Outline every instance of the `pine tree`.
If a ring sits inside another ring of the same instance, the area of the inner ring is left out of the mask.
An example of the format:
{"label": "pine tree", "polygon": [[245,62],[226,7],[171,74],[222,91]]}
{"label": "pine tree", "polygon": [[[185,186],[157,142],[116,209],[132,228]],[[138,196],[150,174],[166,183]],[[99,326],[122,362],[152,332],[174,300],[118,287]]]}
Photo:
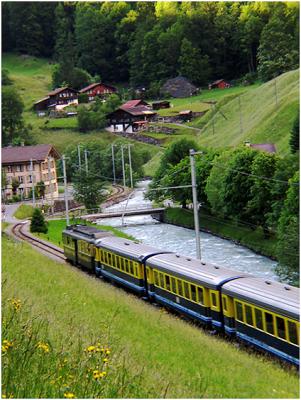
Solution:
{"label": "pine tree", "polygon": [[32,232],[47,233],[48,229],[47,224],[41,211],[39,208],[35,208],[31,220],[30,231]]}

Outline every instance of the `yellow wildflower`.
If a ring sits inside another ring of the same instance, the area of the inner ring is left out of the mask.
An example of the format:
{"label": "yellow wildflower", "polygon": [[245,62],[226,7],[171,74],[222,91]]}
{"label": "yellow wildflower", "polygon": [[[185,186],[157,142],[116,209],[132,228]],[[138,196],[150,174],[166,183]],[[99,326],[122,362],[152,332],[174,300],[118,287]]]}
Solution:
{"label": "yellow wildflower", "polygon": [[3,353],[7,352],[9,348],[13,347],[13,342],[11,342],[7,340],[3,340],[2,345],[2,351]]}
{"label": "yellow wildflower", "polygon": [[106,358],[104,358],[103,361],[104,363],[108,363],[109,360]]}
{"label": "yellow wildflower", "polygon": [[86,348],[88,349],[84,350],[90,353],[94,352],[96,348],[96,347],[92,345]]}
{"label": "yellow wildflower", "polygon": [[49,353],[50,349],[49,350],[49,345],[47,343],[39,342],[38,341],[37,348],[42,350],[46,353]]}
{"label": "yellow wildflower", "polygon": [[18,311],[21,307],[21,300],[14,298],[12,300],[11,298],[11,303],[16,311]]}
{"label": "yellow wildflower", "polygon": [[104,372],[102,372],[98,370],[94,370],[93,373],[93,377],[95,380],[103,378],[106,374],[105,370]]}
{"label": "yellow wildflower", "polygon": [[73,393],[69,392],[65,392],[64,395],[65,398],[69,398],[70,399],[75,398],[75,395]]}

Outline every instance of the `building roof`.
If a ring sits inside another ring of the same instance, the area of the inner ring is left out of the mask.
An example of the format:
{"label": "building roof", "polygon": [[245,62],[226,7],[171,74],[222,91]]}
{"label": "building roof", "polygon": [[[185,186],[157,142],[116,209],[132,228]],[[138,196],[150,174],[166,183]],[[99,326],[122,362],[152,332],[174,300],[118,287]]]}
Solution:
{"label": "building roof", "polygon": [[85,92],[98,86],[99,85],[101,85],[107,88],[109,88],[113,90],[114,91],[118,90],[114,87],[103,83],[97,82],[99,83],[93,83],[83,88],[78,92],[82,93],[86,93]]}
{"label": "building roof", "polygon": [[38,104],[47,101],[45,100],[49,100],[49,98],[51,97],[47,96],[46,97],[42,99],[35,102],[34,104]]}
{"label": "building roof", "polygon": [[266,143],[264,144],[250,144],[250,147],[256,149],[264,151],[270,153],[276,153],[277,150],[276,149],[275,145],[272,143]]}
{"label": "building roof", "polygon": [[166,93],[173,97],[179,98],[183,97],[187,97],[197,92],[197,87],[192,84],[188,79],[182,76],[178,76],[178,77],[167,80],[163,86],[161,88],[161,93]]}
{"label": "building roof", "polygon": [[128,101],[121,106],[122,107],[119,107],[123,109],[136,107],[141,105],[145,106],[149,104],[145,102],[146,101],[139,99],[135,99],[137,100],[132,100]]}
{"label": "building roof", "polygon": [[31,146],[26,146],[6,147],[2,148],[2,164],[20,163],[27,162],[31,159],[34,161],[44,161],[50,154],[56,159],[60,159],[60,156],[56,149],[52,145],[48,144],[43,144],[39,145]]}
{"label": "building roof", "polygon": [[226,80],[222,79],[218,79],[220,80],[217,80],[211,83],[211,85],[216,85]]}
{"label": "building roof", "polygon": [[183,110],[179,112],[179,115],[188,115],[192,113],[192,111],[190,110]]}
{"label": "building roof", "polygon": [[151,111],[148,107],[143,105],[134,107],[125,107],[124,105],[118,108],[130,114],[135,116],[146,115],[152,115],[156,114],[155,112]]}
{"label": "building roof", "polygon": [[78,93],[78,91],[72,88],[66,86],[66,87],[59,88],[55,89],[47,94],[49,95],[47,96],[55,96],[55,95],[60,93],[68,89],[69,90],[70,90],[74,92]]}

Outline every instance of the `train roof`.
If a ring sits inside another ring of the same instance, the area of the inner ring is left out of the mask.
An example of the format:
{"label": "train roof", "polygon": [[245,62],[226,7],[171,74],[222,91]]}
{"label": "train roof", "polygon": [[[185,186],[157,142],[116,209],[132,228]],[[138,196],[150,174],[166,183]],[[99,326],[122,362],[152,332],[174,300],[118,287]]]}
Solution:
{"label": "train roof", "polygon": [[66,228],[63,232],[64,234],[72,237],[79,240],[85,240],[89,242],[93,242],[95,240],[103,237],[112,236],[112,233],[107,231],[101,230],[91,226],[82,225],[78,224],[79,225],[71,225]]}
{"label": "train roof", "polygon": [[197,284],[204,284],[212,288],[215,288],[227,281],[236,278],[250,275],[240,272],[230,270],[226,268],[192,258],[178,255],[178,254],[173,253],[171,254],[162,254],[152,257],[147,260],[147,265],[162,271],[178,276],[187,278]]}
{"label": "train roof", "polygon": [[291,317],[295,319],[299,319],[300,309],[300,290],[295,287],[274,281],[262,279],[263,278],[250,277],[229,282],[224,285],[222,289],[223,293],[230,295],[251,303],[278,313]]}
{"label": "train roof", "polygon": [[112,236],[114,237],[109,237],[100,239],[95,243],[97,247],[103,248],[110,251],[117,253],[122,256],[128,257],[138,261],[142,263],[145,259],[147,257],[164,252],[164,250],[160,250],[151,246],[130,240]]}

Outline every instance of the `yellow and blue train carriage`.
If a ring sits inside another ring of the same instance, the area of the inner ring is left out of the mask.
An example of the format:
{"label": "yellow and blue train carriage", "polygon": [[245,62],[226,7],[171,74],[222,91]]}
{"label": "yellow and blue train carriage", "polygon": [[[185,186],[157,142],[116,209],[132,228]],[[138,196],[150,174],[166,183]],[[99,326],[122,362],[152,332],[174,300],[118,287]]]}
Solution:
{"label": "yellow and blue train carriage", "polygon": [[299,336],[300,328],[299,315],[300,293],[298,288],[276,282],[253,277],[235,280],[227,283],[222,287],[223,309],[225,317],[225,331],[229,334],[234,334],[240,339],[258,348],[263,349],[299,366]]}
{"label": "yellow and blue train carriage", "polygon": [[96,254],[95,255],[96,267],[95,271],[98,276],[102,276],[116,282],[141,294],[146,294],[145,263],[146,260],[154,255],[164,252],[150,246],[122,238],[114,237],[99,239],[95,243]]}
{"label": "yellow and blue train carriage", "polygon": [[199,260],[171,253],[157,255],[146,260],[146,265],[148,280],[148,288],[149,296],[157,302],[174,309],[206,324],[210,324],[217,329],[222,329],[223,325],[223,317],[221,309],[221,305],[220,288],[224,283],[248,275],[203,262]]}
{"label": "yellow and blue train carriage", "polygon": [[95,249],[94,245],[94,241],[105,236],[113,236],[110,232],[100,230],[94,227],[82,225],[74,225],[72,226],[68,226],[63,232],[63,239],[64,253],[66,257],[72,264],[83,267],[93,272],[95,271]]}

